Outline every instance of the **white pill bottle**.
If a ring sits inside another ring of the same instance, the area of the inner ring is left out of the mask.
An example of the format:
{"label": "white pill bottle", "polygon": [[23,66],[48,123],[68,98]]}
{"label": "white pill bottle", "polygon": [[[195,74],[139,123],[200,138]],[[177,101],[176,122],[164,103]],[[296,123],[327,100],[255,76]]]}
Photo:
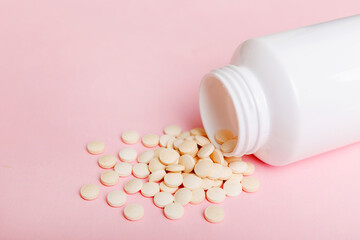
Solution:
{"label": "white pill bottle", "polygon": [[211,141],[215,144],[214,135],[219,129],[229,129],[238,135],[238,143],[234,150],[227,156],[241,156],[247,154],[253,154],[265,163],[277,166],[285,165],[297,161],[353,143],[360,141],[360,15],[354,16],[248,40],[241,44],[237,49],[229,65],[212,71],[203,78],[199,93],[200,113],[204,127]]}

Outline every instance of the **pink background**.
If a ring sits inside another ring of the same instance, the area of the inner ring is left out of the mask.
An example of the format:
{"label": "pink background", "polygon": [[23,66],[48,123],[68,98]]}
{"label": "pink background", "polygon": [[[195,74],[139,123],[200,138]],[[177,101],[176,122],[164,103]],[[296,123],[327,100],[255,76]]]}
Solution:
{"label": "pink background", "polygon": [[[227,199],[222,205],[226,213],[225,221],[216,225],[206,222],[202,216],[203,209],[211,203],[186,206],[184,218],[177,221],[166,220],[161,210],[152,204],[152,200],[136,194],[128,197],[128,202],[139,202],[145,206],[145,217],[139,222],[128,222],[122,215],[122,209],[111,208],[105,202],[106,193],[114,189],[121,189],[124,179],[115,187],[101,187],[101,195],[97,200],[89,202],[81,199],[78,192],[83,183],[97,183],[101,170],[97,164],[97,158],[84,151],[87,141],[98,139],[106,143],[106,153],[116,154],[124,145],[120,140],[121,131],[134,129],[143,134],[154,132],[160,134],[164,126],[175,123],[187,129],[201,125],[198,109],[197,92],[201,77],[211,69],[225,65],[238,44],[249,38],[342,17],[357,14],[360,7],[359,0],[289,1],[285,0],[221,1],[200,0],[194,1],[28,1],[0,0],[0,138],[1,154],[0,163],[0,239],[231,239],[359,239],[360,193],[359,183],[360,155],[360,144],[355,144],[317,157],[284,167],[271,167],[252,157],[246,157],[257,166],[255,176],[261,180],[261,189],[256,193]],[[146,149],[137,143],[136,148],[140,151]]]}

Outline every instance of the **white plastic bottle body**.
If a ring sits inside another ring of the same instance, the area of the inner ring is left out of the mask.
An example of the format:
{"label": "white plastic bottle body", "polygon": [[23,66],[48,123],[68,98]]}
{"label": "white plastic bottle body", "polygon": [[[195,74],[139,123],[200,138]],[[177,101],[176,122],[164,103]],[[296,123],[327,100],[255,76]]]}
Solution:
{"label": "white plastic bottle body", "polygon": [[239,46],[232,58],[231,65],[213,71],[204,77],[200,89],[200,111],[205,129],[211,138],[218,129],[227,128],[238,134],[238,145],[230,155],[253,154],[266,163],[279,166],[287,164],[319,154],[343,146],[360,141],[360,15],[350,17],[248,40]]}

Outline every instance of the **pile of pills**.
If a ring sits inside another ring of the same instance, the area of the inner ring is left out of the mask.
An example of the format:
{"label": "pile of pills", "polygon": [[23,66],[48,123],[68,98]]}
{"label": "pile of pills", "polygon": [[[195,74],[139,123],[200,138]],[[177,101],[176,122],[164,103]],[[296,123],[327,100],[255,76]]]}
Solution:
{"label": "pile of pills", "polygon": [[[116,157],[112,155],[102,155],[98,160],[99,166],[107,170],[100,175],[100,182],[106,186],[115,186],[121,177],[127,177],[132,174],[134,178],[125,183],[123,190],[115,190],[108,193],[106,202],[113,207],[121,207],[126,203],[127,195],[139,192],[145,197],[153,198],[154,203],[157,207],[162,208],[166,217],[173,220],[181,218],[184,213],[184,206],[188,204],[198,204],[206,199],[210,202],[215,204],[223,202],[226,198],[238,196],[243,192],[256,192],[259,187],[259,181],[255,178],[248,175],[254,174],[255,166],[249,162],[242,161],[241,157],[224,157],[223,153],[231,153],[237,145],[237,138],[231,131],[224,129],[218,131],[215,135],[216,142],[221,146],[218,150],[209,140],[203,128],[197,128],[183,132],[179,126],[171,125],[164,128],[164,135],[148,134],[142,137],[143,145],[150,148],[157,147],[138,154],[134,148],[124,148],[120,150],[119,155],[121,162],[118,162]],[[144,215],[144,209],[140,204],[135,203],[125,206],[123,213],[126,218],[133,221],[141,219]],[[223,209],[218,206],[214,205],[205,209],[204,214],[205,219],[212,223],[217,223],[223,220],[225,215]],[[84,200],[93,200],[99,196],[100,190],[97,185],[90,184],[82,187],[80,193]],[[105,144],[99,141],[92,141],[87,146],[88,152],[92,154],[102,154],[105,149]],[[136,131],[127,131],[122,134],[122,141],[127,144],[134,144],[138,142],[140,137]]]}

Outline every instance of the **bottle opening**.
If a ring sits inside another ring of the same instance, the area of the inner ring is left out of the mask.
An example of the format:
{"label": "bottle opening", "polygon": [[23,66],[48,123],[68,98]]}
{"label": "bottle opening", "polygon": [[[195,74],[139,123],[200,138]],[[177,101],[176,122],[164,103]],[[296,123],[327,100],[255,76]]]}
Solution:
{"label": "bottle opening", "polygon": [[256,78],[247,68],[233,65],[228,65],[222,68],[215,69],[204,77],[200,86],[199,98],[200,112],[203,124],[208,136],[212,143],[218,146],[214,138],[215,134],[218,130],[225,129],[232,131],[238,142],[232,152],[224,153],[224,156],[241,156],[254,153],[263,145],[267,138],[269,130],[269,117],[268,110],[264,93]]}
{"label": "bottle opening", "polygon": [[199,96],[200,112],[203,124],[206,132],[209,138],[215,145],[219,146],[216,142],[214,138],[216,132],[221,129],[227,129],[233,132],[235,136],[238,136],[239,129],[237,117],[237,111],[234,104],[233,99],[227,88],[221,80],[216,76],[210,73],[203,78],[200,88]]}

